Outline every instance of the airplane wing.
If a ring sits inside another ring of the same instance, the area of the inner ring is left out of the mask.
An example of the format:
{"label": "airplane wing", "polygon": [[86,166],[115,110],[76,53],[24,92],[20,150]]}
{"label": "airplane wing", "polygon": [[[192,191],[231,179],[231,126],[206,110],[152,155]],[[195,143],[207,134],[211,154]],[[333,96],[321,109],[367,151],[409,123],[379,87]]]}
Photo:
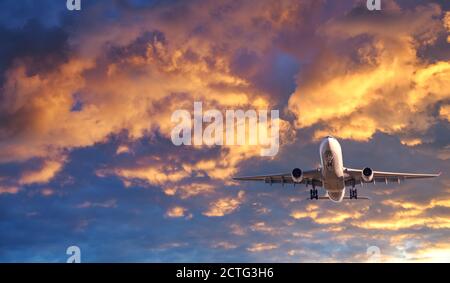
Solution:
{"label": "airplane wing", "polygon": [[[261,181],[267,183],[283,183],[281,184],[290,183],[294,183],[292,178],[291,173],[282,173],[280,174],[273,174],[253,176],[235,177],[234,176],[233,180],[240,181]],[[299,184],[313,184],[316,186],[322,186],[321,176],[320,169],[313,169],[315,170],[303,171],[303,179]]]}
{"label": "airplane wing", "polygon": [[[410,179],[419,179],[432,178],[437,177],[441,175],[441,173],[437,174],[429,174],[411,173],[389,172],[377,171],[373,171],[373,181],[371,182],[378,183],[399,183],[402,181]],[[346,185],[350,185],[354,183],[359,184],[366,182],[362,178],[362,169],[357,169],[345,168],[344,172],[346,175]]]}

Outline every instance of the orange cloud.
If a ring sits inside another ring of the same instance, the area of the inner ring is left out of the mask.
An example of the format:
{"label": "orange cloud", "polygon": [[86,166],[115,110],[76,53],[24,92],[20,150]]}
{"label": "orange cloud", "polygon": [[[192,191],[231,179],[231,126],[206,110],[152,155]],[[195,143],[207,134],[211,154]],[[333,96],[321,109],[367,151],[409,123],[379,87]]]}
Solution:
{"label": "orange cloud", "polygon": [[350,219],[353,220],[361,218],[368,209],[364,207],[358,210],[353,209],[349,211],[349,207],[347,205],[338,209],[329,209],[329,208],[325,210],[320,208],[317,204],[308,204],[305,208],[305,210],[294,210],[290,216],[295,219],[310,218],[315,222],[319,224],[327,225],[332,224],[338,224]]}
{"label": "orange cloud", "polygon": [[250,252],[259,252],[271,250],[278,248],[278,244],[270,243],[255,243],[246,249]]}
{"label": "orange cloud", "polygon": [[174,206],[167,210],[166,215],[167,217],[174,218],[178,218],[183,217],[192,218],[192,214],[188,214],[188,210],[186,208],[179,206]]}
{"label": "orange cloud", "polygon": [[194,182],[195,183],[176,185],[163,185],[164,194],[172,196],[174,195],[178,195],[183,199],[189,198],[200,194],[205,195],[210,194],[215,191],[216,187],[216,186],[213,185],[208,183],[204,183]]}
{"label": "orange cloud", "polygon": [[44,196],[51,196],[55,194],[55,191],[53,189],[49,188],[44,188],[46,189],[41,190],[41,194]]}
{"label": "orange cloud", "polygon": [[[81,34],[72,35],[71,42],[83,44],[72,46],[66,62],[45,73],[30,74],[26,61],[19,60],[6,72],[0,107],[2,118],[8,123],[2,123],[0,130],[1,140],[0,162],[23,161],[38,157],[47,160],[66,151],[108,141],[110,137],[123,132],[128,140],[116,150],[117,155],[130,152],[127,142],[157,134],[169,139],[172,128],[171,115],[177,109],[191,109],[194,101],[201,101],[206,109],[218,109],[222,111],[230,109],[270,109],[278,102],[278,98],[262,91],[246,79],[233,73],[230,67],[233,53],[243,47],[259,52],[270,46],[274,37],[288,25],[295,25],[299,22],[295,17],[305,4],[294,3],[281,5],[261,0],[257,4],[239,3],[240,9],[231,9],[228,16],[234,18],[233,22],[218,22],[207,15],[218,8],[216,3],[209,3],[201,8],[193,10],[183,27],[164,22],[157,14],[165,12],[164,7],[145,12],[150,14],[143,22],[127,25],[104,25]],[[121,178],[126,186],[147,184],[161,186],[168,195],[177,192],[183,197],[213,191],[213,187],[198,182],[186,188],[180,183],[189,177],[206,176],[212,179],[232,184],[230,177],[236,173],[241,161],[260,155],[262,146],[222,146],[218,160],[198,159],[196,164],[183,164],[182,168],[172,168],[164,163],[152,164],[137,164],[97,170],[98,176],[115,175]],[[44,183],[52,179],[62,168],[54,161],[46,161],[46,166],[39,172],[24,172],[19,184]],[[293,142],[295,134],[288,121],[280,120],[281,141]],[[206,20],[209,31],[200,38],[187,31],[197,29],[199,19]],[[238,24],[249,27],[244,33],[230,37],[229,33]],[[265,36],[243,41],[248,36],[254,37],[256,31],[264,31]],[[218,51],[217,43],[226,43],[228,50]],[[249,15],[260,18],[261,24],[255,24]],[[151,26],[152,30],[143,30],[141,26]],[[79,109],[73,110],[74,105],[79,105]],[[204,147],[193,147],[200,150]]]}
{"label": "orange cloud", "polygon": [[126,179],[142,179],[147,181],[151,184],[156,185],[160,185],[165,184],[169,182],[176,182],[181,180],[189,176],[187,172],[183,171],[171,170],[166,170],[161,168],[147,167],[142,168],[126,169],[120,169],[114,170],[115,174]]}
{"label": "orange cloud", "polygon": [[277,228],[273,227],[268,224],[264,222],[257,222],[250,226],[250,230],[260,232],[266,234],[275,235],[280,233],[280,230]]}
{"label": "orange cloud", "polygon": [[52,180],[55,176],[62,168],[66,160],[63,158],[60,160],[45,160],[40,169],[36,170],[25,171],[20,178],[19,184],[23,185],[38,184],[42,184],[47,183]]}
{"label": "orange cloud", "polygon": [[130,148],[128,146],[124,145],[120,145],[120,147],[119,145],[116,151],[116,154],[119,154],[117,155],[121,154],[128,153],[130,152]]}
{"label": "orange cloud", "polygon": [[450,105],[445,105],[441,107],[439,113],[442,118],[445,119],[450,122]]}
{"label": "orange cloud", "polygon": [[398,230],[416,227],[427,227],[435,229],[444,229],[450,227],[450,220],[448,217],[441,215],[431,215],[427,213],[432,209],[438,207],[445,207],[450,208],[450,199],[441,197],[442,198],[432,199],[429,203],[423,204],[399,200],[389,200],[383,201],[383,204],[393,207],[396,211],[387,216],[383,216],[382,219],[375,218],[369,219],[361,219],[363,220],[353,222],[353,224],[360,228],[369,229]]}
{"label": "orange cloud", "polygon": [[20,190],[20,188],[15,186],[0,186],[0,195],[5,194],[17,194]]}
{"label": "orange cloud", "polygon": [[[323,35],[336,44],[363,35],[370,36],[370,40],[362,44],[356,45],[352,55],[338,53],[330,48],[324,51],[311,69],[299,79],[297,88],[289,101],[289,109],[296,114],[296,122],[298,129],[322,123],[321,127],[315,131],[314,137],[318,139],[329,133],[339,137],[363,141],[368,140],[377,131],[400,135],[407,131],[422,133],[435,123],[437,119],[426,109],[442,100],[450,98],[450,92],[447,86],[450,84],[450,62],[442,61],[431,63],[420,58],[417,54],[420,47],[431,44],[435,41],[437,33],[443,30],[438,17],[442,12],[438,5],[427,5],[410,12],[388,11],[390,17],[373,19],[369,16],[355,16],[333,21],[321,28]],[[419,135],[412,144],[420,144]]]}
{"label": "orange cloud", "polygon": [[376,261],[360,256],[356,257],[353,261],[381,262],[386,263],[446,263],[450,262],[449,251],[450,253],[450,248],[448,243],[432,243],[424,242],[418,244],[416,249],[407,252],[404,248],[389,250],[387,254],[385,250],[381,250],[379,257]]}
{"label": "orange cloud", "polygon": [[450,262],[450,243],[437,243],[435,244],[431,244],[424,247],[412,254],[407,254],[409,261],[421,262],[448,263]]}
{"label": "orange cloud", "polygon": [[243,236],[247,233],[245,228],[238,224],[234,223],[235,224],[231,224],[229,228],[230,228],[230,233],[233,235],[239,236]]}
{"label": "orange cloud", "polygon": [[245,195],[244,191],[239,191],[238,196],[235,198],[230,197],[222,198],[219,199],[210,203],[207,211],[203,212],[204,215],[210,217],[218,217],[226,215],[231,213],[238,209],[240,205],[244,199]]}
{"label": "orange cloud", "polygon": [[0,105],[2,117],[6,121],[2,126],[1,132],[2,138],[0,156],[0,162],[21,161],[36,157],[45,157],[53,156],[66,147],[83,146],[89,146],[105,137],[105,133],[95,126],[95,116],[90,113],[78,113],[69,111],[74,103],[72,94],[81,89],[85,83],[81,73],[93,65],[88,61],[73,59],[51,72],[44,74],[28,75],[24,63],[20,62],[6,72],[5,82],[2,88],[3,95]]}
{"label": "orange cloud", "polygon": [[447,37],[447,42],[450,43],[450,16],[450,12],[446,12],[445,16],[443,20],[445,28],[447,29],[447,31],[449,34]]}

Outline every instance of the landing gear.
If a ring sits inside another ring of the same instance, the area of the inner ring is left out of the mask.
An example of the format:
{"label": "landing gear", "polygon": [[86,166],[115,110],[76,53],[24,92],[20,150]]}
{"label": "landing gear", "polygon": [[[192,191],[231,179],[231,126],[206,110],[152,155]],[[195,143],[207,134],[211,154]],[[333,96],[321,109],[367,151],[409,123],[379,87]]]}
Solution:
{"label": "landing gear", "polygon": [[313,184],[313,188],[310,191],[310,198],[311,200],[315,199],[318,200],[318,191]]}
{"label": "landing gear", "polygon": [[357,193],[357,189],[353,187],[354,188],[350,189],[350,199],[356,199],[358,198]]}

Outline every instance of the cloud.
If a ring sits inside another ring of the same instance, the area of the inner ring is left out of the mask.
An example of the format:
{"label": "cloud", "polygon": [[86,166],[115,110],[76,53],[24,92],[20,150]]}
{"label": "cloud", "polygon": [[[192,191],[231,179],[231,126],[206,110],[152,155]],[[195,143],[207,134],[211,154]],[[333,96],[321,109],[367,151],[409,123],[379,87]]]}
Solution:
{"label": "cloud", "polygon": [[354,221],[354,225],[366,229],[400,230],[405,229],[419,227],[427,227],[437,229],[448,229],[450,226],[450,221],[446,215],[446,213],[442,214],[438,214],[436,209],[450,208],[450,199],[441,197],[437,199],[433,199],[427,203],[416,203],[403,200],[389,200],[383,201],[383,203],[396,209],[387,217],[385,214],[382,218],[374,217],[371,219],[365,219],[358,221]]}
{"label": "cloud", "polygon": [[[157,131],[168,137],[173,126],[169,119],[174,110],[192,106],[192,101],[203,101],[205,106],[221,109],[236,108],[245,108],[256,109],[270,106],[269,96],[258,91],[246,81],[232,74],[229,70],[227,52],[215,53],[213,41],[204,41],[205,46],[200,47],[196,38],[178,38],[180,34],[170,29],[165,23],[155,22],[153,30],[137,33],[126,30],[118,26],[102,26],[104,35],[120,32],[129,36],[125,42],[119,40],[112,44],[109,38],[103,38],[88,31],[80,38],[72,38],[73,41],[82,40],[81,46],[90,46],[95,45],[104,50],[100,53],[93,52],[88,56],[76,48],[70,53],[67,62],[44,73],[29,75],[29,68],[24,60],[18,60],[16,65],[9,69],[6,74],[6,81],[3,87],[2,105],[4,110],[4,124],[1,129],[5,142],[4,147],[14,154],[1,157],[4,161],[19,160],[35,157],[45,157],[49,147],[53,150],[70,149],[92,145],[98,142],[103,142],[111,135],[126,130],[131,139],[141,138],[149,132]],[[60,123],[52,123],[57,116]],[[148,18],[158,19],[150,14]],[[79,105],[75,112],[73,105]],[[151,14],[156,12],[146,11]]]}
{"label": "cloud", "polygon": [[409,255],[408,258],[410,261],[419,262],[436,262],[434,263],[450,262],[450,245],[447,243],[437,243],[439,244],[434,244],[424,247],[423,247],[414,254],[413,255]]}
{"label": "cloud", "polygon": [[238,224],[234,223],[235,224],[231,224],[229,228],[230,229],[230,233],[237,236],[242,236],[246,235],[246,229]]}
{"label": "cloud", "polygon": [[49,197],[55,194],[55,191],[53,189],[49,188],[46,188],[42,190],[41,193],[44,197],[45,196]]}
{"label": "cloud", "polygon": [[450,105],[445,105],[441,107],[439,111],[440,116],[444,119],[445,119],[450,122]]}
{"label": "cloud", "polygon": [[163,186],[164,192],[165,194],[170,196],[177,195],[181,198],[184,199],[199,195],[207,195],[213,193],[216,189],[217,188],[213,185],[208,183],[200,183],[196,183],[186,184],[182,184],[173,186],[167,185]]}
{"label": "cloud", "polygon": [[5,194],[17,194],[20,190],[20,188],[19,187],[11,186],[0,186],[0,195]]}
{"label": "cloud", "polygon": [[[334,203],[304,201],[308,192],[298,187],[232,182],[232,175],[286,172],[293,166],[308,168],[317,166],[317,143],[310,138],[331,134],[341,137],[346,164],[361,168],[369,164],[388,170],[434,170],[448,171],[448,106],[449,102],[448,17],[445,7],[420,1],[385,1],[384,12],[370,13],[353,1],[213,1],[205,3],[178,1],[141,5],[127,1],[94,1],[75,17],[63,13],[56,26],[23,24],[33,9],[25,7],[26,15],[10,21],[15,28],[0,28],[0,33],[10,44],[0,46],[0,227],[6,232],[0,234],[0,261],[59,261],[67,241],[79,243],[86,252],[86,261],[156,262],[225,261],[367,261],[367,246],[380,246],[383,261],[447,260],[438,249],[446,253],[449,234],[448,179],[444,175],[434,181],[384,186],[380,184],[366,189],[373,201]],[[171,114],[178,109],[193,110],[193,101],[201,101],[205,109],[280,109],[281,149],[275,158],[260,158],[260,146],[208,146],[176,147],[170,142]]]}
{"label": "cloud", "polygon": [[116,208],[117,206],[117,200],[115,199],[111,199],[103,202],[96,202],[86,201],[78,205],[77,204],[77,208],[83,208],[81,209],[90,208]]}
{"label": "cloud", "polygon": [[259,252],[271,250],[278,248],[278,246],[277,244],[269,243],[255,243],[246,249],[250,252]]}
{"label": "cloud", "polygon": [[339,224],[349,220],[353,221],[362,217],[368,208],[364,207],[358,210],[354,210],[349,211],[349,206],[342,204],[343,208],[335,209],[330,209],[324,210],[319,206],[315,204],[308,204],[304,211],[295,210],[291,213],[291,217],[295,219],[299,219],[308,218],[312,219],[315,223],[327,225],[330,224]]}
{"label": "cloud", "polygon": [[2,87],[2,93],[0,107],[2,115],[2,121],[0,130],[2,151],[0,151],[0,162],[25,161],[35,157],[48,158],[59,154],[64,148],[76,146],[89,146],[105,137],[98,124],[94,127],[95,119],[92,113],[79,113],[70,111],[73,101],[73,94],[83,86],[83,79],[80,73],[86,69],[89,63],[74,59],[45,74],[29,75],[27,68],[24,63],[19,63],[7,71],[5,82]]}
{"label": "cloud", "polygon": [[444,20],[443,18],[445,29],[446,27],[447,31],[449,34],[447,37],[447,42],[450,43],[450,16],[450,12],[446,12],[445,15]]}
{"label": "cloud", "polygon": [[234,198],[232,197],[220,198],[215,201],[211,202],[207,211],[203,212],[203,215],[210,217],[220,217],[231,213],[238,209],[240,204],[241,204],[244,199],[245,195],[245,191],[239,191],[238,195]]}
{"label": "cloud", "polygon": [[118,176],[123,177],[126,179],[142,179],[147,181],[151,184],[156,185],[160,185],[169,182],[174,182],[179,181],[188,176],[187,172],[182,171],[178,171],[166,170],[159,168],[148,167],[144,168],[130,169],[118,169],[114,171]]}
{"label": "cloud", "polygon": [[[9,28],[0,25],[0,36],[9,44],[5,44],[0,47],[0,76],[4,75],[3,72],[17,63],[16,60],[20,60],[26,63],[29,67],[30,74],[44,73],[63,63],[67,60],[69,51],[67,48],[69,35],[62,27],[46,27],[39,21],[35,19],[30,19],[19,27]],[[9,10],[7,7],[1,10]],[[0,82],[4,81],[2,77]]]}
{"label": "cloud", "polygon": [[187,218],[192,218],[192,214],[187,214],[188,210],[186,208],[179,206],[174,206],[167,210],[166,215],[167,217],[174,218],[186,217]]}
{"label": "cloud", "polygon": [[62,168],[67,159],[62,158],[58,160],[47,160],[43,161],[42,165],[37,170],[33,170],[25,171],[20,178],[19,183],[21,185],[39,184],[43,184],[47,183],[52,180],[55,176]]}
{"label": "cloud", "polygon": [[[450,63],[446,61],[429,62],[418,56],[418,49],[436,42],[436,34],[442,33],[443,27],[438,17],[443,14],[439,6],[430,4],[426,6],[420,6],[411,11],[406,12],[398,9],[388,10],[376,15],[356,9],[341,19],[335,19],[320,28],[323,35],[329,42],[309,68],[299,76],[297,89],[289,100],[289,108],[296,116],[296,123],[298,128],[310,127],[316,124],[320,125],[313,135],[317,139],[328,134],[343,138],[366,141],[378,131],[402,136],[406,132],[414,132],[415,144],[438,119],[431,110],[437,103],[450,99],[450,92],[446,86],[450,83]],[[342,49],[349,44],[354,45],[353,49]]]}
{"label": "cloud", "polygon": [[250,226],[250,230],[252,231],[256,231],[261,233],[274,235],[279,233],[281,231],[275,227],[273,227],[268,224],[264,222],[257,222]]}
{"label": "cloud", "polygon": [[212,247],[216,249],[226,249],[224,250],[236,249],[238,246],[236,244],[225,241],[221,241],[213,244]]}
{"label": "cloud", "polygon": [[128,146],[124,145],[121,145],[117,148],[116,153],[117,154],[131,153],[130,152],[130,148]]}
{"label": "cloud", "polygon": [[[173,125],[170,119],[172,112],[178,109],[191,109],[194,101],[202,101],[205,108],[212,108],[224,111],[228,109],[253,109],[270,108],[277,101],[246,80],[234,74],[229,67],[230,53],[224,50],[218,51],[218,41],[202,40],[201,47],[197,37],[184,37],[186,31],[181,33],[164,21],[155,21],[147,31],[132,25],[125,29],[120,26],[99,26],[106,38],[91,33],[89,27],[83,35],[75,33],[69,40],[73,45],[57,45],[67,52],[65,60],[43,71],[37,70],[32,72],[23,55],[19,54],[17,60],[5,73],[5,82],[2,86],[1,104],[2,114],[0,126],[1,146],[0,163],[25,162],[35,158],[49,159],[64,152],[108,142],[113,137],[123,134],[125,142],[131,143],[157,135],[168,139]],[[165,166],[166,161],[158,161],[159,165],[135,163],[97,171],[102,176],[116,175],[128,185],[141,181],[154,186],[168,186],[172,188],[181,188],[180,182],[196,173],[202,173],[215,180],[228,180],[235,174],[241,161],[259,155],[262,146],[223,146],[215,158],[198,160],[197,164],[184,164],[194,167],[187,170]],[[289,122],[281,120],[281,136],[292,135]],[[233,28],[214,23],[214,28],[222,34]],[[114,34],[126,35],[121,40],[111,41],[108,35]],[[249,21],[241,11],[233,9],[243,22]],[[122,145],[115,151],[118,155],[129,151]],[[278,19],[271,19],[278,30],[281,26]],[[161,12],[159,9],[146,11],[150,15]],[[217,8],[213,5],[205,11],[201,10],[202,14]],[[229,46],[231,54],[240,47]],[[85,53],[83,48],[100,50]],[[252,10],[247,4],[241,4],[245,9]],[[189,21],[195,22],[196,16],[192,15]],[[184,27],[194,29],[195,23]],[[198,185],[199,190],[204,187],[207,192],[206,185]],[[216,37],[215,31],[206,36]],[[261,9],[267,8],[268,2],[262,5]],[[259,30],[263,27],[255,25],[254,29]],[[24,179],[22,184],[31,182]],[[145,18],[161,18],[150,16]]]}

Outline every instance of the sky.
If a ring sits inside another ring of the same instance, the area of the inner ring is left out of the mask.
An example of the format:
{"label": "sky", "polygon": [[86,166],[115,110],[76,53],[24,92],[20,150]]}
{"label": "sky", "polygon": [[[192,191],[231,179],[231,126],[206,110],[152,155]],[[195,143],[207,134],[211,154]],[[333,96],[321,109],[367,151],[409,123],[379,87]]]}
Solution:
{"label": "sky", "polygon": [[[450,0],[382,0],[382,11],[369,11],[364,0],[200,1],[81,0],[82,11],[67,11],[65,0],[1,0],[0,5],[0,215],[0,262],[66,262],[66,248],[74,245],[80,248],[82,262],[365,262],[375,260],[366,253],[375,246],[381,251],[376,260],[384,262],[450,262]],[[319,142],[325,135],[334,135],[342,144],[345,165],[354,168],[370,167],[376,170],[415,172],[443,172],[440,178],[397,184],[375,184],[359,189],[359,194],[369,196],[371,200],[336,203],[308,201],[309,191],[303,186],[288,186],[234,182],[232,176],[286,172],[298,167],[305,170],[319,167]],[[229,146],[176,146],[171,142],[172,114],[177,109],[192,110],[194,101],[202,101],[204,109],[278,109],[280,113],[280,149],[276,156],[260,156],[259,145]]]}

